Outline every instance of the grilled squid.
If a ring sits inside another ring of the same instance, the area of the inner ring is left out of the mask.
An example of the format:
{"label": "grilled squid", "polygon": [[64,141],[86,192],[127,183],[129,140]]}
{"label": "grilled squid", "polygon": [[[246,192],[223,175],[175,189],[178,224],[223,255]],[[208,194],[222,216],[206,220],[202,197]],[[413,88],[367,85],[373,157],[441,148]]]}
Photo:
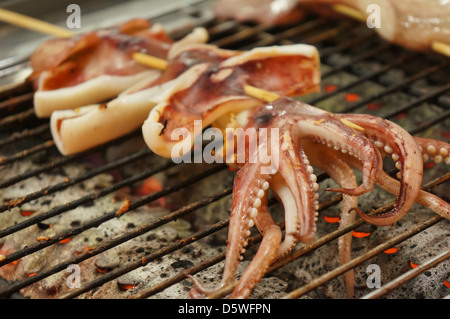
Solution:
{"label": "grilled squid", "polygon": [[189,74],[182,75],[197,63],[208,58],[212,61],[224,59],[230,56],[232,51],[221,50],[213,46],[201,44],[207,40],[206,29],[198,28],[181,40],[173,45],[167,56],[172,58],[167,69],[163,71],[156,71],[146,76],[140,81],[128,87],[115,98],[108,102],[88,105],[73,109],[52,111],[50,125],[53,138],[58,149],[62,154],[67,155],[80,152],[127,134],[140,127],[153,107],[158,103],[166,99],[180,84],[189,80]]}
{"label": "grilled squid", "polygon": [[302,95],[319,90],[320,80],[320,64],[317,50],[312,46],[300,44],[295,45],[277,46],[256,48],[225,60],[217,65],[206,63],[197,66],[203,72],[194,72],[191,81],[180,85],[177,91],[166,100],[155,106],[142,126],[143,136],[148,146],[156,153],[165,157],[178,157],[189,151],[197,137],[194,131],[196,121],[200,122],[201,130],[223,117],[238,113],[246,109],[250,109],[261,104],[260,100],[248,95],[245,90],[247,85],[278,94],[289,95]]}
{"label": "grilled squid", "polygon": [[358,11],[362,17],[366,17],[367,24],[381,36],[391,42],[411,49],[429,52],[436,42],[450,45],[450,3],[445,0],[355,0],[265,0],[261,1],[249,0],[219,0],[215,6],[216,16],[222,18],[231,18],[241,21],[252,21],[264,24],[274,24],[287,23],[300,20],[305,11],[312,10],[328,17],[336,18],[340,15],[332,9],[334,5],[344,5]]}
{"label": "grilled squid", "polygon": [[139,19],[134,19],[116,28],[99,30],[71,38],[53,39],[44,43],[36,49],[31,58],[33,73],[30,77],[34,82],[36,89],[34,96],[34,102],[35,112],[38,117],[49,117],[54,111],[71,109],[105,101],[116,96],[130,87],[143,80],[154,79],[160,75],[160,70],[152,69],[137,62],[132,58],[135,52],[144,53],[166,59],[169,51],[183,45],[187,42],[198,43],[203,43],[207,41],[206,31],[193,33],[189,38],[175,42],[167,36],[160,24],[151,25],[147,20]]}

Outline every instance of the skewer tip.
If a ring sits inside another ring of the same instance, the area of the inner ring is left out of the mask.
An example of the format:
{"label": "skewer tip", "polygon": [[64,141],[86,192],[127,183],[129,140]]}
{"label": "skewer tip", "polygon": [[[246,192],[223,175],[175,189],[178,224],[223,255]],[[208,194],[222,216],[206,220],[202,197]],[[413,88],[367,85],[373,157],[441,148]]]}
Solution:
{"label": "skewer tip", "polygon": [[363,13],[358,10],[351,7],[344,5],[338,4],[333,6],[333,10],[337,12],[355,19],[361,21],[365,22],[366,21],[366,17]]}

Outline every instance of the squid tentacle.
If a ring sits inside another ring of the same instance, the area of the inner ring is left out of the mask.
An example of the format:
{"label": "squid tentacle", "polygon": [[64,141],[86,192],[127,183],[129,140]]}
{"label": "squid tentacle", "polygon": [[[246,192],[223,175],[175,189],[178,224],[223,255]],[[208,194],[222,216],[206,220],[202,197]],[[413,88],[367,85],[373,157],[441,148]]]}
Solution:
{"label": "squid tentacle", "polygon": [[[450,204],[441,198],[433,194],[423,190],[420,190],[418,195],[416,198],[416,202],[428,208],[440,216],[450,220]],[[400,182],[387,174],[388,173],[383,172],[379,179],[379,185],[385,190],[392,194],[397,195],[400,193]]]}
{"label": "squid tentacle", "polygon": [[230,298],[247,298],[253,289],[266,273],[269,267],[279,256],[278,251],[282,237],[281,229],[274,222],[267,207],[267,194],[266,192],[262,199],[262,204],[257,215],[254,219],[255,225],[263,236],[262,241],[258,249],[256,254],[240,279],[230,296]]}
{"label": "squid tentacle", "polygon": [[[286,213],[286,237],[291,236],[302,242],[309,242],[312,238],[316,230],[316,224],[318,204],[318,194],[316,193],[319,188],[317,178],[303,149],[291,136],[295,135],[287,130],[280,136],[280,152],[279,156],[280,164],[279,171],[283,181],[283,185],[286,185],[289,191],[288,198],[283,199],[283,203]],[[273,186],[275,193],[280,187],[275,181],[271,184],[277,184]],[[296,224],[290,221],[296,219]]]}
{"label": "squid tentacle", "polygon": [[427,162],[431,160],[438,164],[443,163],[450,165],[450,144],[442,141],[439,141],[427,138],[417,137],[413,137],[422,152],[423,162]]}
{"label": "squid tentacle", "polygon": [[380,148],[382,152],[390,155],[395,162],[396,167],[400,170],[400,174],[401,180],[400,189],[395,206],[391,211],[381,215],[373,216],[369,216],[365,214],[361,214],[361,218],[367,222],[378,226],[385,225],[392,225],[406,214],[414,203],[419,191],[422,182],[423,166],[421,151],[411,135],[395,123],[374,116],[355,114],[344,114],[339,116],[341,116],[364,128],[364,133],[370,138],[374,140],[375,145]]}
{"label": "squid tentacle", "polygon": [[358,196],[372,190],[376,182],[376,177],[382,170],[382,161],[381,156],[373,143],[363,135],[351,128],[341,122],[333,116],[321,117],[313,121],[310,116],[308,120],[302,121],[298,121],[297,126],[302,131],[302,137],[311,137],[313,141],[326,145],[335,150],[341,150],[356,158],[362,165],[363,179],[361,185],[353,188],[343,188],[329,189],[329,191],[341,192],[349,195]]}
{"label": "squid tentacle", "polygon": [[[307,140],[302,143],[309,158],[313,166],[325,172],[336,182],[342,186],[348,188],[356,187],[357,183],[353,171],[348,164],[343,161],[338,155],[325,147]],[[339,228],[343,228],[354,222],[356,214],[353,208],[358,207],[358,197],[343,194],[341,205],[340,225]],[[350,232],[338,238],[338,249],[341,264],[345,264],[352,259],[351,250],[352,235]],[[344,281],[348,298],[354,297],[354,270],[352,269],[344,274]]]}
{"label": "squid tentacle", "polygon": [[251,234],[250,230],[254,225],[254,219],[259,213],[263,205],[262,201],[269,187],[269,181],[273,175],[261,172],[262,164],[258,162],[256,163],[246,163],[237,173],[234,182],[234,188],[229,227],[228,240],[225,267],[221,283],[214,289],[206,289],[196,280],[192,278],[196,287],[191,290],[190,295],[194,298],[198,298],[204,295],[208,295],[233,282],[236,274],[238,263],[242,258],[241,254],[245,252],[245,247],[247,244],[246,239]]}

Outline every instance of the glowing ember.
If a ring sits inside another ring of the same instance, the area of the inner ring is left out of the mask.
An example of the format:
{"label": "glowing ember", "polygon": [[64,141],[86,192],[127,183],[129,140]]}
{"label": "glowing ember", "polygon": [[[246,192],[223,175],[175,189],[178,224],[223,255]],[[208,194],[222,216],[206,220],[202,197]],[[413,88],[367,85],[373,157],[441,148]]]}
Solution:
{"label": "glowing ember", "polygon": [[[148,177],[140,186],[133,190],[133,194],[140,196],[144,196],[163,190],[163,186],[162,184],[157,178],[153,177]],[[163,196],[162,198],[160,198],[156,201],[151,203],[151,205],[163,206],[164,208],[165,204],[165,200]]]}
{"label": "glowing ember", "polygon": [[28,277],[31,277],[36,275],[38,273],[35,272],[33,273],[28,274]]}
{"label": "glowing ember", "polygon": [[163,189],[163,187],[160,181],[154,177],[149,177],[138,187],[134,190],[134,194],[137,195],[143,196],[159,191]]}
{"label": "glowing ember", "polygon": [[359,100],[360,96],[358,94],[348,93],[345,96],[345,100],[348,102],[355,102]]}
{"label": "glowing ember", "polygon": [[71,241],[71,238],[68,238],[64,239],[60,241],[59,242],[59,243],[64,244]]}
{"label": "glowing ember", "polygon": [[128,210],[131,203],[128,199],[124,199],[123,203],[121,205],[116,212],[116,216],[120,216],[126,213]]}
{"label": "glowing ember", "polygon": [[435,166],[435,162],[427,162],[429,163],[424,163],[424,168],[427,169],[433,168]]}
{"label": "glowing ember", "polygon": [[389,254],[393,254],[397,252],[399,250],[396,248],[392,248],[385,250],[384,253]]}
{"label": "glowing ember", "polygon": [[82,251],[76,251],[76,254],[79,255],[85,252],[88,252],[96,248],[94,247],[90,247],[86,245],[85,245]]}
{"label": "glowing ember", "polygon": [[50,240],[51,238],[47,236],[38,236],[36,239],[37,242],[41,242]]}
{"label": "glowing ember", "polygon": [[122,291],[126,291],[134,288],[135,287],[137,286],[133,284],[122,284],[118,283],[119,289]]}
{"label": "glowing ember", "polygon": [[364,238],[369,236],[370,234],[371,233],[363,232],[353,231],[352,233],[353,237],[358,238]]}
{"label": "glowing ember", "polygon": [[35,211],[27,210],[22,210],[21,213],[22,216],[27,217],[33,214],[34,212]]}
{"label": "glowing ember", "polygon": [[100,273],[106,273],[109,271],[106,269],[102,269],[104,268],[97,267],[97,271]]}
{"label": "glowing ember", "polygon": [[371,110],[378,110],[382,108],[382,104],[380,103],[375,103],[371,102],[373,103],[368,103],[368,108]]}
{"label": "glowing ember", "polygon": [[328,223],[338,223],[340,219],[339,217],[324,216],[324,220]]}
{"label": "glowing ember", "polygon": [[337,88],[337,86],[335,85],[326,85],[325,87],[324,85],[324,90],[326,93],[330,93],[336,90]]}
{"label": "glowing ember", "polygon": [[403,112],[398,114],[394,117],[397,119],[402,119],[406,117],[407,116],[405,112]]}
{"label": "glowing ember", "polygon": [[448,288],[450,288],[450,282],[448,282],[445,280],[443,280],[444,285]]}
{"label": "glowing ember", "polygon": [[418,265],[414,264],[411,260],[410,263],[411,268],[413,268],[413,269],[418,267]]}
{"label": "glowing ember", "polygon": [[443,131],[442,133],[441,131],[441,135],[445,138],[450,139],[450,132],[447,132]]}

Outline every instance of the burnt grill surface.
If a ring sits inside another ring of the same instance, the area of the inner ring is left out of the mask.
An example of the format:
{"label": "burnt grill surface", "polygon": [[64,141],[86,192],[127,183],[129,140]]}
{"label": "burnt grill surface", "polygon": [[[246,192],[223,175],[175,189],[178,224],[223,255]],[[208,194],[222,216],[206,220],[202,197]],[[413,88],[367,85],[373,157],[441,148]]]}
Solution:
{"label": "burnt grill surface", "polygon": [[[79,154],[64,157],[59,154],[52,141],[47,120],[36,119],[33,112],[31,87],[27,84],[17,84],[0,92],[0,278],[0,296],[4,298],[186,298],[192,284],[185,274],[196,275],[212,287],[220,278],[226,246],[227,228],[234,173],[220,164],[188,163],[176,165],[170,160],[159,158],[146,148],[138,131],[114,141]],[[308,42],[320,50],[322,65],[322,91],[300,99],[332,112],[369,113],[394,121],[415,135],[448,141],[450,134],[450,59],[437,55],[412,52],[385,42],[365,26],[350,20],[327,20],[312,14],[295,25],[272,27],[208,19],[210,2],[191,7],[187,13],[210,33],[210,42],[224,48],[244,50],[259,46]],[[325,222],[325,217],[338,217],[340,196],[322,191],[334,183],[320,173],[321,204],[317,236],[312,244],[298,246],[292,254],[276,263],[250,297],[259,298],[346,298],[342,274],[353,267],[356,275],[355,298],[444,298],[450,294],[449,251],[450,234],[448,221],[417,205],[400,221],[390,227],[375,227],[358,220],[347,228],[338,231],[338,224]],[[449,201],[448,168],[443,164],[426,163],[423,187]],[[337,255],[337,238],[347,232],[363,233],[369,236],[353,239],[353,261],[341,266]],[[380,190],[361,197],[360,206],[365,211],[388,209],[394,199]],[[379,266],[383,288],[376,293],[367,284],[371,274],[369,265]],[[272,198],[270,208],[280,225],[283,219],[282,206]],[[176,11],[152,21],[174,19],[185,11]],[[254,249],[248,249],[243,264],[244,268],[255,253]],[[152,181],[149,192],[139,192],[143,183]],[[260,238],[255,232],[250,245],[257,248]],[[176,31],[176,38],[190,31],[191,26]],[[76,285],[74,265],[79,269],[80,286]],[[385,161],[388,172],[396,174],[391,162]],[[129,209],[122,210],[129,199]]]}

